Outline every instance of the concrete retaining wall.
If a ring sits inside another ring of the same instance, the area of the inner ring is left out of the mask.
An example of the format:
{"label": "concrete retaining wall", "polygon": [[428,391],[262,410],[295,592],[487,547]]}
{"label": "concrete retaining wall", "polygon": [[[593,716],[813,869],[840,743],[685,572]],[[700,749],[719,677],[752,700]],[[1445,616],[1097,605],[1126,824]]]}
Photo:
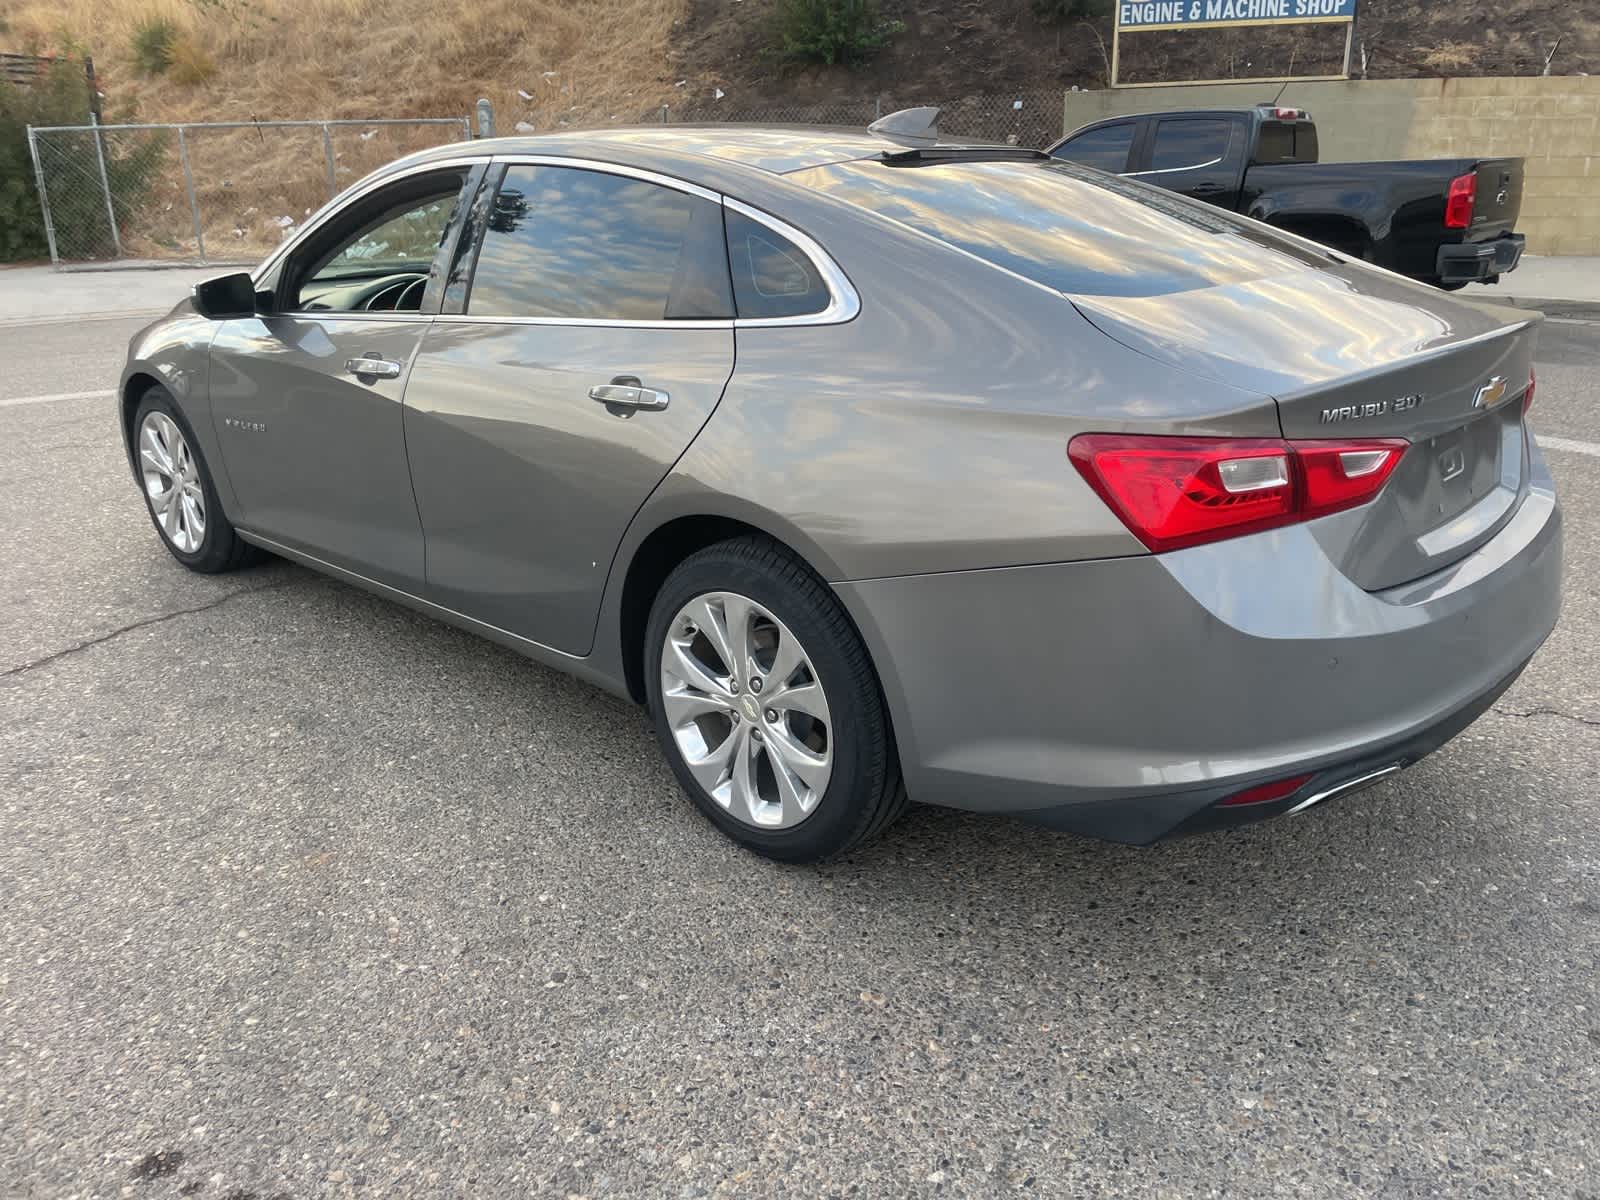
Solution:
{"label": "concrete retaining wall", "polygon": [[[1525,190],[1518,229],[1527,235],[1529,253],[1552,255],[1600,255],[1600,76],[1565,76],[1316,82],[1290,83],[1279,102],[1309,110],[1317,122],[1321,157],[1326,161],[1463,156],[1520,156],[1526,159]],[[1246,105],[1275,98],[1278,84],[1225,84],[1067,93],[1064,126],[1069,130],[1103,117],[1164,109]]]}

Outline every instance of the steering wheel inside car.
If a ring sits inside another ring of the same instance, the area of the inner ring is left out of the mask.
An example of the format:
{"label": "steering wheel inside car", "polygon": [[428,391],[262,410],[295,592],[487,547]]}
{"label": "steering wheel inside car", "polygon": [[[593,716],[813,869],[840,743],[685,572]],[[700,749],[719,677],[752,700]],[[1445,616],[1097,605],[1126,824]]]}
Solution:
{"label": "steering wheel inside car", "polygon": [[379,280],[359,293],[352,309],[356,311],[419,311],[426,285],[426,275],[408,273]]}

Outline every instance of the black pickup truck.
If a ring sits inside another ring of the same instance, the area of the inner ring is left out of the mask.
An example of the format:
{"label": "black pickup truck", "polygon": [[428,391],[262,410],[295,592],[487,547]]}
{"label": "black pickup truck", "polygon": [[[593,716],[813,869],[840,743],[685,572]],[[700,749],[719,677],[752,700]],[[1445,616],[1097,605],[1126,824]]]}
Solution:
{"label": "black pickup truck", "polygon": [[1344,253],[1442,287],[1455,288],[1472,281],[1491,283],[1518,265],[1525,239],[1512,230],[1519,212],[1524,166],[1520,158],[1453,159],[1319,163],[1316,128],[1308,112],[1264,103],[1248,108],[1169,111],[1107,119],[1082,127],[1049,148],[1050,155],[1133,178],[1227,208],[1318,241]]}

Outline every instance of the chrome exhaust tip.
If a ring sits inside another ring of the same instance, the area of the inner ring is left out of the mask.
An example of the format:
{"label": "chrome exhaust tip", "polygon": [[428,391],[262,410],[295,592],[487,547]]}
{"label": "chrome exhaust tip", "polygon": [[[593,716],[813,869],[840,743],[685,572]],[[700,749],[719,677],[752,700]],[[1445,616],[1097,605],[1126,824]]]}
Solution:
{"label": "chrome exhaust tip", "polygon": [[1327,801],[1367,788],[1404,769],[1407,764],[1403,761],[1393,763],[1378,769],[1320,790],[1285,811],[1286,816],[1300,813]]}

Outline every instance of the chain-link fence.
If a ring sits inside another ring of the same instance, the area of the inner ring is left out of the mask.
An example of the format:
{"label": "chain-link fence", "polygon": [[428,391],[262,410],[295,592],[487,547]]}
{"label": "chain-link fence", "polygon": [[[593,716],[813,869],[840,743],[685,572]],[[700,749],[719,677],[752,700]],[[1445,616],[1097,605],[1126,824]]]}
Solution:
{"label": "chain-link fence", "polygon": [[28,132],[52,259],[56,265],[124,258],[197,262],[255,261],[292,233],[308,215],[355,180],[397,157],[433,145],[472,136],[468,118],[398,120],[37,127]]}
{"label": "chain-link fence", "polygon": [[1060,137],[1063,131],[1063,93],[1062,89],[1005,94],[978,95],[946,100],[885,96],[824,104],[782,107],[734,106],[723,100],[664,106],[647,114],[646,119],[666,122],[796,124],[865,128],[871,121],[898,109],[930,105],[940,107],[939,129],[944,137],[1004,143],[1041,148]]}

